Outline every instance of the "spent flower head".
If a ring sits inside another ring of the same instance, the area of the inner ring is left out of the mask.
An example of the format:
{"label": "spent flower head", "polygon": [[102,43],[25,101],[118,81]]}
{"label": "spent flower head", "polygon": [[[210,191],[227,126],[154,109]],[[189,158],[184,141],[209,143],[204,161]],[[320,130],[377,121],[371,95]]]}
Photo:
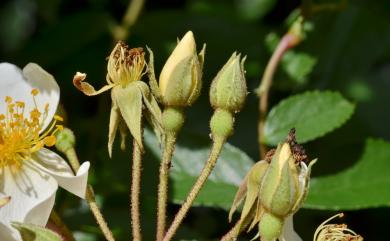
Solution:
{"label": "spent flower head", "polygon": [[348,228],[349,227],[345,224],[329,224],[330,221],[338,217],[341,218],[345,215],[342,213],[340,213],[333,216],[322,223],[316,230],[313,239],[313,241],[363,241],[363,237],[359,235],[352,230]]}
{"label": "spent flower head", "polygon": [[30,63],[22,71],[14,65],[7,63],[0,63],[0,98],[4,99],[0,103],[0,178],[2,182],[0,186],[0,199],[11,197],[7,205],[2,207],[0,213],[0,240],[5,241],[21,240],[20,236],[16,230],[11,227],[11,222],[24,222],[44,226],[47,222],[55,200],[55,195],[58,185],[78,196],[84,198],[87,182],[89,162],[83,163],[76,175],[64,159],[47,148],[53,146],[56,142],[55,134],[63,127],[56,122],[63,121],[61,117],[55,115],[59,99],[59,88],[53,77],[36,64]]}
{"label": "spent flower head", "polygon": [[77,72],[73,79],[73,83],[80,91],[89,96],[97,95],[111,89],[112,106],[110,115],[108,147],[109,155],[112,156],[112,147],[118,128],[121,133],[122,141],[121,149],[124,149],[124,140],[127,130],[122,125],[127,125],[128,129],[140,148],[143,149],[142,138],[142,119],[144,106],[148,110],[144,113],[159,137],[161,130],[161,111],[155,99],[151,94],[148,85],[140,80],[146,72],[147,66],[145,60],[145,55],[142,48],[135,48],[131,49],[120,40],[112,51],[108,59],[106,80],[107,84],[97,91],[93,86],[85,82],[86,74]]}

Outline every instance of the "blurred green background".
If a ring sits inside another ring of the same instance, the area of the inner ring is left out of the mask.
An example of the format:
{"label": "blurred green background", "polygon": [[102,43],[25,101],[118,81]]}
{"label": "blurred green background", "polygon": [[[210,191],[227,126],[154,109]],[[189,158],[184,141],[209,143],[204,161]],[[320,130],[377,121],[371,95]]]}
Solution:
{"label": "blurred green background", "polygon": [[[54,75],[61,88],[61,100],[67,114],[68,126],[75,131],[78,141],[77,148],[81,160],[89,160],[92,164],[90,182],[94,187],[104,211],[118,241],[129,240],[130,233],[128,196],[130,183],[130,151],[121,152],[116,142],[113,158],[109,160],[106,146],[107,140],[110,100],[109,93],[95,97],[87,97],[73,87],[71,79],[76,71],[86,72],[90,83],[97,87],[105,83],[106,59],[115,43],[109,29],[120,21],[129,3],[124,0],[6,0],[0,2],[0,60],[13,63],[21,67],[30,62],[35,62]],[[311,157],[320,157],[313,171],[314,176],[326,175],[340,171],[352,165],[361,156],[366,137],[374,137],[390,140],[390,33],[390,2],[385,0],[370,1],[352,0],[338,9],[319,11],[309,18],[311,28],[304,42],[294,50],[298,57],[278,69],[271,92],[270,106],[274,105],[287,96],[307,90],[337,90],[345,97],[356,104],[356,112],[345,125],[326,136],[305,145]],[[143,47],[147,45],[154,50],[156,73],[160,70],[179,37],[189,30],[194,32],[199,50],[202,43],[207,43],[206,59],[204,69],[204,89],[201,97],[187,113],[187,120],[183,132],[209,136],[208,124],[212,111],[208,103],[208,87],[213,77],[235,50],[247,56],[246,68],[249,93],[247,104],[237,118],[235,133],[230,142],[243,150],[256,161],[259,157],[257,138],[257,98],[253,91],[258,85],[265,66],[272,52],[272,43],[287,30],[286,19],[302,3],[297,0],[210,0],[158,0],[146,1],[142,11],[126,42],[132,47]],[[213,240],[224,234],[229,228],[226,211],[217,208],[197,207],[192,209],[175,239]],[[103,240],[86,205],[65,192],[59,192],[56,207],[76,234],[79,241]],[[144,157],[142,201],[144,240],[153,240],[155,231],[156,193],[159,159],[149,153]],[[388,207],[347,212],[344,222],[368,240],[388,240],[387,223],[390,212]],[[302,209],[296,216],[296,228],[305,240],[311,240],[315,227],[336,212]],[[171,219],[179,206],[171,204],[169,208]],[[338,4],[339,1],[323,1],[316,4]],[[179,142],[186,138],[184,133],[179,136]]]}

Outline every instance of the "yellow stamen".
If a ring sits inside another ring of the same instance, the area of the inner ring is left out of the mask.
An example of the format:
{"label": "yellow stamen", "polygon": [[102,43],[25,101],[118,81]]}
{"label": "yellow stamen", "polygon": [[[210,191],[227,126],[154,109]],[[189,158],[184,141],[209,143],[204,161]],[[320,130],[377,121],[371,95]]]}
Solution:
{"label": "yellow stamen", "polygon": [[[62,121],[61,116],[56,116],[53,122],[48,129],[44,133],[40,134],[42,130],[42,124],[48,115],[48,104],[44,108],[44,112],[42,113],[35,104],[35,108],[30,112],[28,118],[25,114],[25,103],[18,101],[14,102],[11,97],[7,96],[5,99],[6,105],[7,103],[6,113],[0,115],[0,169],[7,166],[18,169],[22,167],[24,161],[30,159],[32,154],[38,151],[45,146],[49,147],[54,145],[56,143],[56,139],[54,135],[57,131],[62,129],[62,125],[56,125],[57,121]],[[39,93],[38,89],[34,89],[30,92],[35,103],[36,103],[35,98]]]}
{"label": "yellow stamen", "polygon": [[39,94],[39,90],[37,89],[32,89],[31,93],[33,96],[37,96]]}

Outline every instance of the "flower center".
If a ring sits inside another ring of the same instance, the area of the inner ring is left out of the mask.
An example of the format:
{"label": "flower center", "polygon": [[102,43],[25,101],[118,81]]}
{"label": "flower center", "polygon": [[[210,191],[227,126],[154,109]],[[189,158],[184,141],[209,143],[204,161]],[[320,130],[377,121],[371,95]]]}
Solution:
{"label": "flower center", "polygon": [[35,107],[29,114],[29,118],[25,116],[25,102],[13,101],[11,97],[7,96],[5,100],[7,107],[6,113],[0,115],[0,169],[7,166],[19,169],[22,165],[23,161],[29,159],[33,153],[46,146],[48,147],[53,146],[56,142],[55,133],[63,128],[62,126],[55,123],[63,119],[59,116],[55,116],[54,120],[46,131],[42,133],[42,124],[47,117],[49,105],[47,103],[42,113],[37,107],[35,97],[40,92],[36,89],[33,89],[31,93],[34,101]]}
{"label": "flower center", "polygon": [[110,55],[108,61],[108,81],[114,84],[119,84],[125,86],[131,82],[140,80],[143,74],[145,74],[144,70],[146,65],[144,56],[145,54],[142,48],[137,48],[129,49],[127,45],[120,41],[117,44]]}

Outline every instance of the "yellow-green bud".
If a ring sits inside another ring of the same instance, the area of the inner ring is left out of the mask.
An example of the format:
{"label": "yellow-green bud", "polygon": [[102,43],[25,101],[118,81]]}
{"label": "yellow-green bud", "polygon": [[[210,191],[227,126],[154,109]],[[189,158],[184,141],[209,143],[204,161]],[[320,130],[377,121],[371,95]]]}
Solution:
{"label": "yellow-green bud", "polygon": [[295,140],[295,130],[291,130],[286,142],[279,144],[271,160],[270,165],[265,174],[260,189],[260,195],[261,205],[269,212],[274,215],[281,217],[285,217],[296,212],[306,196],[308,190],[308,186],[311,164],[308,168],[305,162],[307,158],[302,147],[297,144]]}
{"label": "yellow-green bud", "polygon": [[245,56],[241,61],[240,55],[235,52],[219,72],[212,82],[210,90],[210,102],[214,109],[221,108],[229,111],[235,113],[240,111],[244,104],[247,94],[247,89],[245,77],[245,71],[243,66],[246,58]]}
{"label": "yellow-green bud", "polygon": [[56,147],[59,151],[64,153],[70,149],[74,147],[75,143],[75,137],[74,132],[67,128],[64,128],[63,130],[57,133],[56,138],[56,143],[55,145]]}
{"label": "yellow-green bud", "polygon": [[214,113],[211,119],[210,124],[211,132],[213,137],[221,137],[226,138],[230,136],[233,132],[233,128],[234,120],[232,113],[226,110],[222,109],[217,109]]}
{"label": "yellow-green bud", "polygon": [[205,46],[199,55],[199,57],[196,51],[196,45],[193,33],[189,30],[178,44],[166,62],[161,72],[159,80],[159,86],[163,103],[167,106],[182,107],[190,106],[199,96],[202,84],[202,80],[201,82]]}
{"label": "yellow-green bud", "polygon": [[267,212],[265,212],[262,216],[259,223],[259,232],[260,240],[263,241],[274,241],[280,237],[282,233],[284,220],[283,219],[283,218],[278,217]]}

